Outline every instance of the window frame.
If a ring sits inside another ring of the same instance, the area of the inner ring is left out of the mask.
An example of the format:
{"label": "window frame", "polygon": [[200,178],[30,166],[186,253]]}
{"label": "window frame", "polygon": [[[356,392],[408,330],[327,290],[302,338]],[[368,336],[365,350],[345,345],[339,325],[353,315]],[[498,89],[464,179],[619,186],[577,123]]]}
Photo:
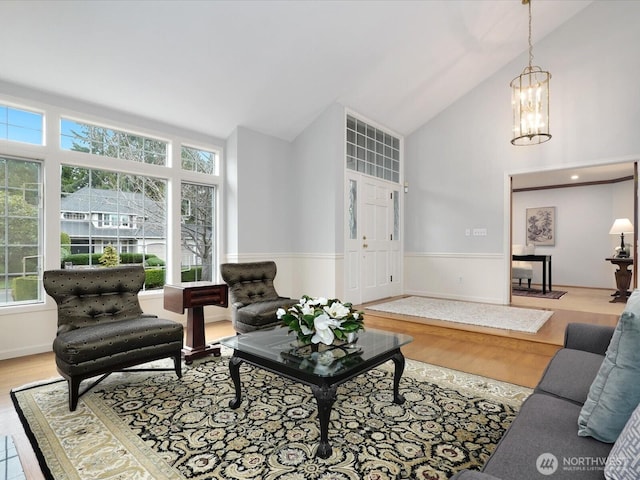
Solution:
{"label": "window frame", "polygon": [[[42,271],[60,268],[60,226],[62,214],[60,206],[60,169],[63,164],[76,167],[107,170],[165,179],[168,185],[167,242],[167,268],[166,283],[176,283],[180,281],[181,238],[180,233],[180,190],[182,182],[197,183],[216,187],[216,196],[214,217],[216,234],[213,263],[220,264],[222,252],[222,213],[224,206],[224,177],[225,159],[224,140],[133,117],[126,114],[106,110],[95,116],[96,107],[80,104],[81,110],[41,102],[31,99],[14,99],[0,94],[0,104],[43,114],[43,145],[36,145],[0,139],[0,155],[41,161],[43,183],[43,254]],[[168,142],[166,165],[158,165],[96,155],[89,153],[61,149],[61,122],[63,118]],[[216,175],[182,170],[180,154],[182,145],[216,153],[217,169]],[[51,300],[42,292],[42,302],[27,305],[9,304],[0,306],[0,315],[49,309]],[[162,289],[140,293],[144,296],[162,296]]]}

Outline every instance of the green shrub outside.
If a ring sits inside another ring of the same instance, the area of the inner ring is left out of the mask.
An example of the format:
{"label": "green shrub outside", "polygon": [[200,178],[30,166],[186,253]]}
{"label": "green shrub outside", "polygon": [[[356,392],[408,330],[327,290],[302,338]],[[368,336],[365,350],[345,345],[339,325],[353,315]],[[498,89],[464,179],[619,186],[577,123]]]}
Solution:
{"label": "green shrub outside", "polygon": [[71,254],[71,241],[70,237],[67,233],[63,232],[61,232],[60,236],[61,254],[61,258],[63,258]]}
{"label": "green shrub outside", "polygon": [[[164,266],[165,262],[154,254],[128,253],[120,253],[120,264],[140,264],[144,263],[149,266]],[[100,260],[103,254],[101,253],[88,254],[87,252],[82,254],[71,254],[63,257],[61,261],[61,268],[63,267],[65,262],[70,262],[74,265],[94,265],[99,266],[101,265]]]}
{"label": "green shrub outside", "polygon": [[193,267],[186,271],[181,271],[181,282],[191,282],[198,281],[202,279],[202,267]]}
{"label": "green shrub outside", "polygon": [[156,267],[160,266],[164,267],[166,265],[165,261],[154,255],[150,255],[146,258],[145,264],[149,267]]}
{"label": "green shrub outside", "polygon": [[26,277],[19,277],[12,280],[12,292],[14,301],[21,301],[38,299],[38,278],[35,276],[28,276]]}
{"label": "green shrub outside", "polygon": [[[153,254],[127,253],[122,253],[120,256],[120,264],[140,264],[144,263],[146,267],[164,267],[166,262]],[[71,254],[64,257],[61,262],[61,269],[66,262],[70,262],[74,265],[92,265],[103,268],[100,262],[100,258],[104,255],[101,253],[96,253],[92,254]],[[145,289],[162,288],[165,283],[165,268],[145,268]],[[202,275],[202,267],[195,267],[185,272],[182,272],[181,281],[186,282],[199,280]],[[37,298],[37,284],[35,287],[36,296],[32,298]]]}
{"label": "green shrub outside", "polygon": [[165,283],[165,269],[145,269],[145,285],[146,289],[150,289],[163,287]]}

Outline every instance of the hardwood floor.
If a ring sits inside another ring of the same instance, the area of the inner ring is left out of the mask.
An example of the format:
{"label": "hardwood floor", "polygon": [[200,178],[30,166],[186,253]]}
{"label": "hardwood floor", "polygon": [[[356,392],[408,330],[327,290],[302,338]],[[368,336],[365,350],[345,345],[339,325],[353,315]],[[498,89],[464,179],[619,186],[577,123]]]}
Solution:
{"label": "hardwood floor", "polygon": [[[365,309],[366,326],[408,333],[414,337],[414,341],[402,349],[406,357],[434,364],[533,388],[538,382],[549,360],[563,344],[565,327],[568,323],[577,322],[615,326],[624,308],[624,303],[610,304],[610,291],[595,289],[580,289],[565,287],[567,293],[562,304],[558,300],[532,299],[525,297],[513,297],[512,306],[553,310],[554,314],[540,329],[536,334],[531,334],[484,327],[477,327],[435,320],[429,320],[403,315],[389,314]],[[562,309],[558,306],[579,308],[583,311]],[[589,304],[595,311],[586,311]]]}
{"label": "hardwood floor", "polygon": [[[395,315],[382,316],[379,312],[367,311],[365,326],[411,334],[415,341],[403,348],[405,357],[529,387],[536,385],[551,356],[562,344],[565,325],[570,322],[583,322],[608,325],[615,325],[625,304],[608,304],[611,292],[592,289],[571,289],[554,287],[568,292],[561,304],[559,300],[537,300],[532,305],[529,298],[514,297],[512,305],[555,310],[554,316],[535,335],[485,328],[461,328],[446,322],[431,321],[419,323],[414,318]],[[13,406],[9,393],[11,389],[33,382],[58,377],[52,352],[0,361],[0,433],[13,436],[27,478],[31,480],[43,479],[37,460]],[[206,324],[206,333],[208,341],[234,334],[230,321]]]}

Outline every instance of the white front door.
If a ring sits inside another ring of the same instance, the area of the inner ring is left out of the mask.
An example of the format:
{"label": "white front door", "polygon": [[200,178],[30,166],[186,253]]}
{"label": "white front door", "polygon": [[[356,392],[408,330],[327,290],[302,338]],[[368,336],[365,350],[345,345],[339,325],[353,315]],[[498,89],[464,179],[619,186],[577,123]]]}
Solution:
{"label": "white front door", "polygon": [[354,303],[363,303],[400,294],[400,284],[399,194],[399,186],[393,183],[353,172],[348,172],[347,177],[347,203],[348,227],[345,258],[346,284],[345,292],[348,300]]}

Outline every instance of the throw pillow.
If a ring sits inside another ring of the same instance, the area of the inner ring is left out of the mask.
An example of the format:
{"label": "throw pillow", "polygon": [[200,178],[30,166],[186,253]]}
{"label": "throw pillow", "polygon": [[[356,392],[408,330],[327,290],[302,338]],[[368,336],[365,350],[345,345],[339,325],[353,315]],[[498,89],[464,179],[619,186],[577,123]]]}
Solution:
{"label": "throw pillow", "polygon": [[640,403],[634,411],[632,415],[622,431],[609,454],[604,473],[607,480],[636,480],[640,478]]}
{"label": "throw pillow", "polygon": [[581,410],[578,422],[578,436],[590,436],[607,443],[614,443],[640,400],[640,290],[635,290],[629,298],[625,310],[620,318],[613,335],[604,360],[590,388],[588,397]]}

